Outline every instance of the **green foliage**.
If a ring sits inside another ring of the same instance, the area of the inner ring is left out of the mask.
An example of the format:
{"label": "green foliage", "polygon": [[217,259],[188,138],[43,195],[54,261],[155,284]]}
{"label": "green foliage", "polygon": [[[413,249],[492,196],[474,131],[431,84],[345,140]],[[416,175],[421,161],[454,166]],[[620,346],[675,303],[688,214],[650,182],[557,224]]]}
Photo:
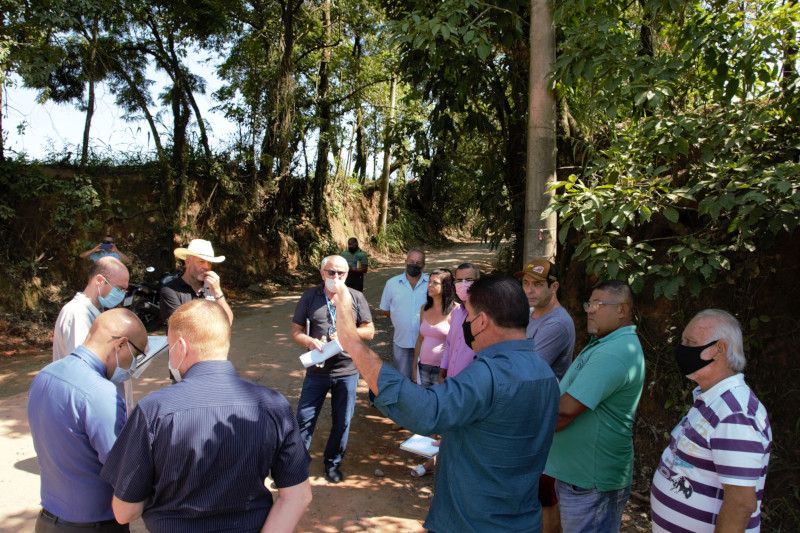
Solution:
{"label": "green foliage", "polygon": [[[556,67],[556,82],[572,96],[590,90],[592,99],[575,98],[571,108],[584,119],[591,136],[581,172],[555,184],[557,199],[553,208],[560,216],[559,240],[564,244],[571,229],[581,235],[574,257],[585,262],[588,271],[598,276],[625,279],[639,292],[651,280],[654,296],[673,298],[686,287],[693,295],[721,280],[738,258],[770,244],[777,235],[797,229],[800,206],[798,122],[798,94],[781,88],[781,74],[774,61],[786,47],[796,46],[794,28],[800,21],[797,6],[762,1],[757,10],[741,9],[739,4],[680,3],[679,13],[664,12],[660,2],[649,2],[644,10],[619,11],[617,4],[592,4],[587,30],[574,31],[583,3],[563,2],[557,10],[559,23],[566,36]],[[653,55],[643,54],[637,28],[645,25],[658,35]],[[671,231],[653,235],[651,222],[659,218]]]}

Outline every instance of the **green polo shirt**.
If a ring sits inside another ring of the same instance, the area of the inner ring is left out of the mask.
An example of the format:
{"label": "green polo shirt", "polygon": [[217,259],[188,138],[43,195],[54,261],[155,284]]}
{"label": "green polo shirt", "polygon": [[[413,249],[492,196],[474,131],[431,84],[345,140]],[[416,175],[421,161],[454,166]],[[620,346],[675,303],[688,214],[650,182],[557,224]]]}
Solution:
{"label": "green polo shirt", "polygon": [[601,338],[594,337],[570,366],[560,384],[560,394],[568,393],[588,408],[570,424],[555,434],[544,472],[556,479],[586,489],[595,488],[599,491],[619,490],[631,485],[633,468],[633,444],[632,435],[636,409],[641,396],[645,376],[644,355],[634,325],[620,328]]}

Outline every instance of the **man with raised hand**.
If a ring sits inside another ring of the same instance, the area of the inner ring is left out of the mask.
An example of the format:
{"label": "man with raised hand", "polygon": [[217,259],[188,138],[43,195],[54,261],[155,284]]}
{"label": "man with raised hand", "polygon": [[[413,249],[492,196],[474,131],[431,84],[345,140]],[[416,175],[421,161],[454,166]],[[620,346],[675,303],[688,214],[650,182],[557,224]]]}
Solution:
{"label": "man with raised hand", "polygon": [[[240,378],[228,358],[231,330],[229,319],[218,305],[204,299],[197,299],[181,306],[170,318],[168,326],[169,368],[178,383],[152,393],[139,401],[108,457],[101,476],[115,488],[111,507],[119,523],[129,523],[141,515],[150,533],[234,531],[244,533],[292,531],[311,500],[308,466],[310,459],[304,446],[290,405],[282,395],[270,389]],[[264,482],[270,476],[279,490],[275,501]]]}
{"label": "man with raised hand", "polygon": [[761,519],[760,510],[772,444],[772,432],[765,407],[746,383],[742,371],[745,366],[742,332],[738,320],[725,311],[711,309],[699,312],[687,325],[675,353],[680,373],[698,385],[693,392],[694,404],[672,432],[669,445],[663,452],[651,486],[653,532],[676,532],[689,531],[697,533],[760,531]]}
{"label": "man with raised hand", "polygon": [[212,264],[220,263],[225,260],[225,256],[215,256],[212,244],[206,240],[194,238],[186,248],[181,247],[174,250],[174,256],[185,262],[185,270],[182,276],[173,280],[162,287],[160,299],[160,309],[162,321],[166,322],[173,313],[183,304],[198,298],[203,298],[214,302],[227,316],[231,324],[233,320],[233,314],[222,291],[220,277],[212,268]]}
{"label": "man with raised hand", "polygon": [[[418,434],[442,434],[434,487],[434,496],[424,527],[433,532],[456,531],[465,532],[536,532],[541,528],[541,509],[536,495],[538,483],[551,443],[558,410],[558,384],[547,364],[534,353],[532,341],[525,338],[528,315],[527,299],[518,282],[512,278],[486,275],[470,286],[466,303],[467,317],[462,326],[466,344],[476,350],[476,359],[455,377],[449,377],[441,384],[425,387],[415,384],[369,349],[360,338],[349,313],[337,314],[338,338],[375,394],[375,406],[394,421]],[[339,288],[340,305],[348,305],[350,297],[345,288]]]}
{"label": "man with raised hand", "polygon": [[101,469],[127,418],[126,402],[118,392],[117,385],[129,380],[136,367],[136,358],[147,349],[147,332],[138,317],[127,309],[113,309],[98,315],[82,344],[74,349],[69,356],[49,364],[33,379],[28,398],[28,419],[41,473],[41,498],[42,508],[35,526],[36,533],[87,531],[127,532],[129,527],[118,524],[111,509],[112,487],[100,475]]}

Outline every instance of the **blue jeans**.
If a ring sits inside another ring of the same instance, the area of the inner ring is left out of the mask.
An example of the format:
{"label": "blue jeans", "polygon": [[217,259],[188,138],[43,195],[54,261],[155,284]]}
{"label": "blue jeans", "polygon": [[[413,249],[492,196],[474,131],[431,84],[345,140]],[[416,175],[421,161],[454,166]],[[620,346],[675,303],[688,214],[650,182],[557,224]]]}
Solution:
{"label": "blue jeans", "polygon": [[414,348],[402,348],[393,343],[393,355],[395,368],[401,373],[410,379],[412,374],[412,366],[414,362]]}
{"label": "blue jeans", "polygon": [[418,367],[419,377],[419,384],[424,387],[432,386],[438,383],[438,376],[440,368],[439,366],[435,366],[419,363]]}
{"label": "blue jeans", "polygon": [[300,431],[301,437],[307,449],[309,448],[320,411],[330,389],[331,395],[332,427],[324,452],[325,467],[338,467],[341,463],[346,450],[349,432],[350,424],[354,411],[359,374],[339,377],[331,377],[309,374],[304,379],[296,416]]}
{"label": "blue jeans", "polygon": [[555,485],[560,507],[561,522],[563,533],[619,533],[623,512],[631,491],[631,486],[617,490],[599,492],[595,489],[585,489],[561,481],[556,478]]}

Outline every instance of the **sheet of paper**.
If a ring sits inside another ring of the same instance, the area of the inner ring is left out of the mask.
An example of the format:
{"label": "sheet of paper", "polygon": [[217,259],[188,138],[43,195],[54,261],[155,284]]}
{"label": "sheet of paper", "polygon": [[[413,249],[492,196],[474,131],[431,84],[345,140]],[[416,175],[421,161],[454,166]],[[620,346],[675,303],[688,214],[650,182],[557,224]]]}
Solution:
{"label": "sheet of paper", "polygon": [[417,434],[416,434],[400,444],[400,449],[427,457],[432,457],[438,454],[439,450],[439,446],[432,444],[436,440],[429,437]]}
{"label": "sheet of paper", "polygon": [[148,336],[148,347],[146,353],[137,357],[137,367],[133,374],[133,378],[139,378],[144,371],[152,362],[155,358],[157,356],[168,351],[168,342],[166,336]]}
{"label": "sheet of paper", "polygon": [[303,366],[307,368],[315,364],[319,364],[343,351],[342,345],[335,338],[321,347],[323,348],[313,350],[305,353],[300,356],[300,360]]}

